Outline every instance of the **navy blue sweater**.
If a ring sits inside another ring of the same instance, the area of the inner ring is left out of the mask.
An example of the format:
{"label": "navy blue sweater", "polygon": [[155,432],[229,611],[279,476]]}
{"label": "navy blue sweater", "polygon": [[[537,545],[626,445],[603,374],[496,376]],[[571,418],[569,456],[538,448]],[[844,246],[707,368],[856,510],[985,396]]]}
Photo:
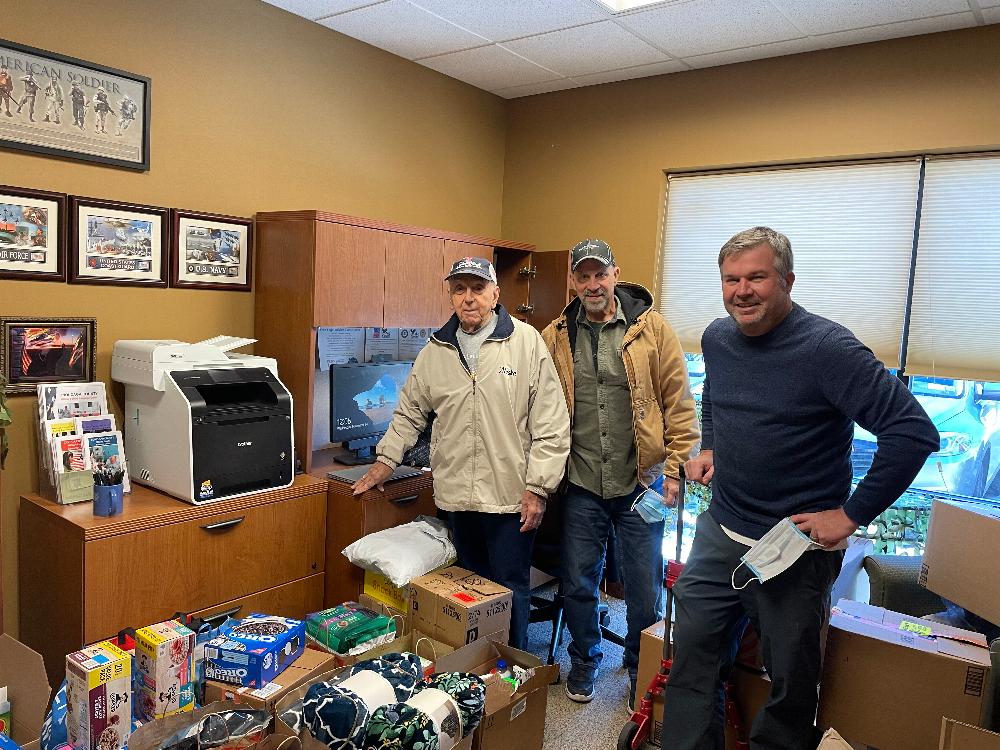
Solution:
{"label": "navy blue sweater", "polygon": [[[842,507],[852,520],[865,526],[894,502],[910,484],[930,453],[940,448],[937,430],[915,398],[847,328],[796,306],[775,329],[759,337],[744,336],[731,318],[716,319],[701,337],[706,369],[703,391],[703,448],[714,451],[712,516],[727,529],[757,539],[784,516]],[[853,421],[878,437],[878,448],[870,470],[851,496]]]}

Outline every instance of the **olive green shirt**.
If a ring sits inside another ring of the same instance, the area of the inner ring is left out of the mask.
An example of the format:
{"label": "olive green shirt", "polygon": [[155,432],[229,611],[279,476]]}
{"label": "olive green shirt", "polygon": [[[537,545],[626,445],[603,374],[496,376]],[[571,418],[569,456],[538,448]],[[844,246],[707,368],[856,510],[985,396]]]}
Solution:
{"label": "olive green shirt", "polygon": [[604,323],[594,323],[588,320],[582,304],[577,320],[578,326],[574,356],[574,407],[571,450],[568,465],[569,481],[605,499],[620,497],[631,493],[637,484],[637,461],[630,389],[622,356],[623,339],[628,324],[616,299],[616,316]]}

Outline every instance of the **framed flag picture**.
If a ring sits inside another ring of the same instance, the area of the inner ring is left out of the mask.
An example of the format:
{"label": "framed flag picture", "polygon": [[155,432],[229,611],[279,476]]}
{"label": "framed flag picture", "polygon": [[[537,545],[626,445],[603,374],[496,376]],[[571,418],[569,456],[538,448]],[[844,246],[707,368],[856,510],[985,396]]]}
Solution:
{"label": "framed flag picture", "polygon": [[96,318],[42,318],[0,317],[0,368],[7,382],[6,395],[35,393],[37,383],[90,382],[94,379],[96,360]]}

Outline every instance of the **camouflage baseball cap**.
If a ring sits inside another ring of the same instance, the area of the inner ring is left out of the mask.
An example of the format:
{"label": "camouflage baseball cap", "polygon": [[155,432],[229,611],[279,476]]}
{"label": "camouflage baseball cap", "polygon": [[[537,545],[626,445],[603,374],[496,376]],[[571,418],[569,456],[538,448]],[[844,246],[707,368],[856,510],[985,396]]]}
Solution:
{"label": "camouflage baseball cap", "polygon": [[491,282],[497,283],[497,278],[495,270],[491,262],[483,258],[475,257],[465,257],[454,262],[452,266],[451,270],[445,278],[447,280],[455,276],[464,275],[469,275],[479,277]]}
{"label": "camouflage baseball cap", "polygon": [[615,261],[610,246],[604,241],[597,239],[586,239],[575,245],[572,250],[572,262],[571,267],[574,272],[580,263],[588,259],[594,259],[599,261],[606,266],[615,266]]}

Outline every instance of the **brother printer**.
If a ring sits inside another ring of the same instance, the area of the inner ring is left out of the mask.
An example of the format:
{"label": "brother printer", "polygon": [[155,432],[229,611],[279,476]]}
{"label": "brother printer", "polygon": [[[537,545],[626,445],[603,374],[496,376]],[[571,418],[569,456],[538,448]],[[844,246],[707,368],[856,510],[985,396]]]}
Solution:
{"label": "brother printer", "polygon": [[171,340],[123,340],[115,343],[112,362],[112,379],[125,384],[124,441],[130,478],[195,504],[291,485],[294,474],[292,396],[278,378],[276,361],[272,358],[228,353],[233,349],[252,343],[256,340],[221,336],[192,344]]}

